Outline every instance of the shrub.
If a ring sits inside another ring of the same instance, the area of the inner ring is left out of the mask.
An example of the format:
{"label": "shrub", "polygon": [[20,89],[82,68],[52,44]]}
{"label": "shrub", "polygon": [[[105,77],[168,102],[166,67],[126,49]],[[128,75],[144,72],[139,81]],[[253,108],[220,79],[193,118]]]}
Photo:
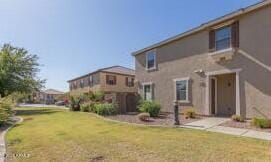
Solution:
{"label": "shrub", "polygon": [[80,110],[84,112],[89,112],[90,110],[89,104],[87,103],[83,103],[85,104],[80,104]]}
{"label": "shrub", "polygon": [[90,102],[89,105],[89,112],[91,112],[96,113],[95,106],[97,103],[93,102]]}
{"label": "shrub", "polygon": [[187,108],[189,109],[185,109],[184,112],[184,116],[187,118],[196,118],[196,111],[192,108]]}
{"label": "shrub", "polygon": [[95,111],[94,109],[95,113],[97,113],[98,115],[102,115],[104,116],[108,115],[112,115],[116,114],[117,110],[116,112],[116,104],[110,103],[97,103],[99,104],[95,104],[94,107]]}
{"label": "shrub", "polygon": [[4,99],[0,99],[0,126],[6,123],[12,115],[13,113],[12,108],[12,104],[13,106],[11,99],[3,98]]}
{"label": "shrub", "polygon": [[240,122],[244,122],[244,119],[239,115],[232,115],[231,118],[233,121]]}
{"label": "shrub", "polygon": [[139,110],[140,112],[144,112],[149,113],[151,117],[157,117],[159,115],[161,107],[160,104],[157,103],[153,101],[143,101],[139,106]]}
{"label": "shrub", "polygon": [[78,97],[74,96],[71,96],[70,99],[70,110],[73,111],[80,111],[80,106],[81,98],[77,96]]}
{"label": "shrub", "polygon": [[102,102],[104,99],[104,93],[101,91],[98,91],[94,92],[92,94],[92,91],[89,95],[89,99],[92,101],[98,102]]}
{"label": "shrub", "polygon": [[271,128],[271,119],[260,118],[254,117],[252,120],[252,124],[257,127],[262,128]]}
{"label": "shrub", "polygon": [[148,113],[141,113],[137,115],[139,120],[144,121],[149,121],[150,117],[150,114]]}

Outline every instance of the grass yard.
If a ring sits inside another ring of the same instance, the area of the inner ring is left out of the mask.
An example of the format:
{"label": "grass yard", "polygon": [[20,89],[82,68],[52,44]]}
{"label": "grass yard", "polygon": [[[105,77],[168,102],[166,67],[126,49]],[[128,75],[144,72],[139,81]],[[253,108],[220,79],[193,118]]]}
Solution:
{"label": "grass yard", "polygon": [[271,161],[271,142],[247,138],[242,138],[216,133],[188,129],[166,128],[158,128],[115,123],[106,121],[91,114],[79,112],[69,112],[69,110],[33,108],[18,108],[16,113],[24,118],[24,122],[11,129],[7,134],[8,150],[8,155],[24,153],[29,154],[29,157],[23,157],[9,158],[9,161],[36,161],[40,162],[45,161],[137,161],[184,161],[182,162],[192,161],[196,162],[203,161],[223,161],[227,162],[232,161],[249,161],[253,162],[262,161]]}

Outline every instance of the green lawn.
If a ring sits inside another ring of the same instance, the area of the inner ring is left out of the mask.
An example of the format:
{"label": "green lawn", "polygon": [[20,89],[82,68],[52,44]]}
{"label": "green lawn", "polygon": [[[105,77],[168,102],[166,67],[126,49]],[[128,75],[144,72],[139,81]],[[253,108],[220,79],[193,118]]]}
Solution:
{"label": "green lawn", "polygon": [[115,123],[106,121],[91,114],[79,112],[70,112],[66,110],[33,108],[18,108],[16,113],[24,118],[24,122],[18,125],[9,131],[7,135],[8,149],[8,154],[11,155],[15,153],[26,153],[31,155],[27,158],[24,157],[14,158],[8,161],[35,161],[39,162],[44,161],[156,161],[193,161],[197,162],[202,161],[261,161],[271,161],[271,142],[246,138],[242,138],[216,133],[188,129],[176,128],[158,128]]}

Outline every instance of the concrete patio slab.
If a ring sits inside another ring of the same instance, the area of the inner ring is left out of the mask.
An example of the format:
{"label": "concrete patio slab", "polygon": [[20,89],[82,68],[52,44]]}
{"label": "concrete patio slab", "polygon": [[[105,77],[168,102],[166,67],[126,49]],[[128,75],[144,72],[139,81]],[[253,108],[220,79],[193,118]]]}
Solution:
{"label": "concrete patio slab", "polygon": [[193,122],[185,124],[183,125],[186,127],[191,127],[197,129],[197,128],[200,129],[207,129],[221,124],[231,119],[227,118],[224,118],[212,117],[210,118],[208,118]]}
{"label": "concrete patio slab", "polygon": [[248,131],[247,129],[235,128],[220,126],[214,126],[214,127],[207,129],[207,131],[216,132],[227,134],[234,135],[241,135],[247,132]]}
{"label": "concrete patio slab", "polygon": [[242,136],[246,137],[257,138],[258,139],[271,140],[271,133],[257,131],[251,130],[249,130],[249,131],[243,134]]}

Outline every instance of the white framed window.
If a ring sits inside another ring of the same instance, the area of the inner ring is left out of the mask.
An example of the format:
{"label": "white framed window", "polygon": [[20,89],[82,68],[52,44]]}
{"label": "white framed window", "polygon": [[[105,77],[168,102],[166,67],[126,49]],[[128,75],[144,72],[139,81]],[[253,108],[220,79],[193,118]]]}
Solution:
{"label": "white framed window", "polygon": [[156,50],[151,50],[153,51],[148,51],[146,54],[146,69],[148,70],[152,70],[156,69]]}
{"label": "white framed window", "polygon": [[181,102],[185,103],[189,103],[189,82],[190,78],[188,77],[186,78],[182,78],[174,79],[174,86],[175,96],[175,100]]}
{"label": "white framed window", "polygon": [[150,101],[153,100],[153,83],[149,82],[150,83],[143,83],[143,99],[146,100]]}
{"label": "white framed window", "polygon": [[224,27],[216,30],[215,33],[215,47],[216,51],[227,49],[231,47],[231,27],[229,26],[225,27]]}

